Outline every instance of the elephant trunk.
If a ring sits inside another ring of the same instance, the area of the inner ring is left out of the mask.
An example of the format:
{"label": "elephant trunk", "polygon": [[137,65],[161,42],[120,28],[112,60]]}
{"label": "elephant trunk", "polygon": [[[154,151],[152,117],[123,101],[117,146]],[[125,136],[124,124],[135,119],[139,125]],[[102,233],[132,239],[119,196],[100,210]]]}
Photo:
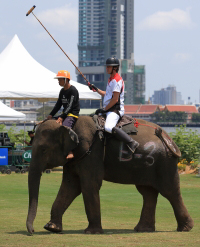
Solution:
{"label": "elephant trunk", "polygon": [[28,232],[31,234],[34,232],[33,223],[36,216],[37,208],[38,204],[39,190],[41,175],[42,174],[41,171],[37,170],[36,170],[30,166],[30,168],[28,178],[29,196],[29,206],[27,219],[26,224]]}

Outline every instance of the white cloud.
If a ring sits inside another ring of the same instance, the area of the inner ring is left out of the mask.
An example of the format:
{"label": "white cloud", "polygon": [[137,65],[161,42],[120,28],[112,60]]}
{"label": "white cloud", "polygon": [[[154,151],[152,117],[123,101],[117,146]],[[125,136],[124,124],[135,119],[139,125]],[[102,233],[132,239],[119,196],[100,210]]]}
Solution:
{"label": "white cloud", "polygon": [[189,61],[191,58],[192,57],[190,53],[177,53],[174,55],[173,62],[178,63],[183,63]]}
{"label": "white cloud", "polygon": [[195,24],[192,22],[190,14],[190,9],[192,8],[187,8],[186,11],[179,9],[178,10],[177,8],[170,11],[159,11],[145,18],[138,26],[139,29],[161,30],[169,30],[187,28],[192,28]]}
{"label": "white cloud", "polygon": [[71,7],[71,4],[68,4],[64,6],[59,8],[51,9],[41,12],[37,15],[38,19],[43,23],[52,25],[50,26],[56,28],[63,30],[63,32],[72,31],[77,32],[78,28],[78,12],[77,8]]}

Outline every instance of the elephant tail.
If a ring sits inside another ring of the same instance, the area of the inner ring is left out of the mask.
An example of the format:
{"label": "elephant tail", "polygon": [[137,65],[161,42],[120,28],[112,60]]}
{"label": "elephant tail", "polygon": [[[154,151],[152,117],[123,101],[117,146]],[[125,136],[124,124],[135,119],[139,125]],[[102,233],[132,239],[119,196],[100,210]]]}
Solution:
{"label": "elephant tail", "polygon": [[161,140],[171,152],[174,156],[180,158],[181,156],[181,152],[178,147],[175,143],[169,136],[167,133],[163,133],[161,127],[160,129],[159,127],[155,129],[155,133]]}

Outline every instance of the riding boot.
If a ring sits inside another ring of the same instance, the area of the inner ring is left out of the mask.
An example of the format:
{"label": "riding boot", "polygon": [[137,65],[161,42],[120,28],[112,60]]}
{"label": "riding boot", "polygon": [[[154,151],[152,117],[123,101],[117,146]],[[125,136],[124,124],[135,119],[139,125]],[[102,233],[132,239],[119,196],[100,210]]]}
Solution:
{"label": "riding boot", "polygon": [[117,127],[115,127],[112,129],[112,133],[114,137],[115,137],[119,140],[125,143],[132,152],[133,153],[134,153],[136,149],[139,145],[139,143],[131,138],[130,136],[121,129]]}

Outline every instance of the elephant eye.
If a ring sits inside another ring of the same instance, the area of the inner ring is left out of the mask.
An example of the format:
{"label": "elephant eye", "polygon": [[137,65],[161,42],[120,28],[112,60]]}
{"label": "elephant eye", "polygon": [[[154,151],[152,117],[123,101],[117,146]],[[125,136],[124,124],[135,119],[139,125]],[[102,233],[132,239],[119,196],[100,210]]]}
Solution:
{"label": "elephant eye", "polygon": [[45,149],[44,147],[42,150],[42,153],[46,153],[47,151],[46,147]]}
{"label": "elephant eye", "polygon": [[38,147],[38,151],[42,153],[46,153],[48,151],[49,147],[45,144],[39,144]]}

